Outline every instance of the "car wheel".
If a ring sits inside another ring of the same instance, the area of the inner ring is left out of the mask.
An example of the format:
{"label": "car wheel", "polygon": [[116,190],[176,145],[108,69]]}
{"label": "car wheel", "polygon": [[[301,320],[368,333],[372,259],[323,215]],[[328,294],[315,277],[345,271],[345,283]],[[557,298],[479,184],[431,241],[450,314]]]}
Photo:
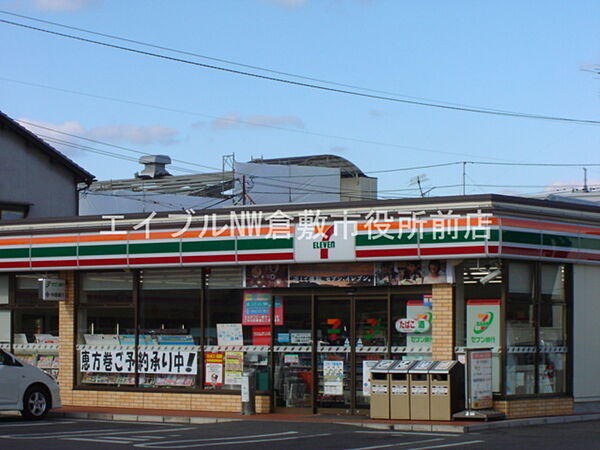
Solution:
{"label": "car wheel", "polygon": [[50,398],[46,390],[41,387],[35,386],[28,388],[24,395],[23,402],[23,409],[21,412],[24,417],[31,420],[39,420],[44,418],[50,409]]}

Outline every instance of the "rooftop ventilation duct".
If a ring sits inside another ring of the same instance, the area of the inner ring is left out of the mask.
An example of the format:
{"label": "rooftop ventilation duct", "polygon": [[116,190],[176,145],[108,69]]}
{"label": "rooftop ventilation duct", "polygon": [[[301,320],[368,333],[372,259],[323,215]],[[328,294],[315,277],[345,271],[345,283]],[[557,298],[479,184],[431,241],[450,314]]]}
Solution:
{"label": "rooftop ventilation duct", "polygon": [[148,156],[144,156],[139,159],[139,162],[144,165],[144,169],[140,172],[135,174],[136,178],[147,179],[155,179],[160,178],[166,176],[171,176],[171,174],[166,170],[165,166],[172,162],[170,157],[165,155],[152,155]]}

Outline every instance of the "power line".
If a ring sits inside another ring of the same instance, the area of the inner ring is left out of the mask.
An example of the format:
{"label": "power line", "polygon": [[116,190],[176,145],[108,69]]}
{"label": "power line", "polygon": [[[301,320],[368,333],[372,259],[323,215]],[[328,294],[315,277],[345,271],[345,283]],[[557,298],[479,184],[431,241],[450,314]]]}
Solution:
{"label": "power line", "polygon": [[[144,152],[126,147],[108,143],[98,140],[85,137],[78,135],[73,134],[58,130],[54,128],[48,127],[32,122],[20,119],[15,120],[20,123],[43,129],[54,132],[59,134],[68,136],[94,143],[103,145],[139,154],[146,155],[153,155],[150,153]],[[221,169],[196,163],[176,159],[172,159],[173,161],[181,163],[209,169],[219,171],[221,171]]]}
{"label": "power line", "polygon": [[346,89],[334,88],[310,83],[297,81],[228,68],[161,54],[91,39],[16,22],[0,18],[1,23],[75,40],[105,47],[180,63],[254,78],[323,91],[372,99],[440,109],[475,113],[508,117],[534,119],[561,122],[595,125],[599,125],[600,121],[583,119],[505,111],[499,111],[486,109],[445,105],[437,103],[402,99],[381,95],[369,94]]}
{"label": "power line", "polygon": [[[463,104],[422,97],[410,96],[393,92],[375,89],[328,80],[275,70],[255,65],[246,64],[226,59],[213,57],[201,54],[127,38],[111,34],[100,32],[41,19],[4,10],[0,10],[0,13],[33,21],[67,29],[86,33],[156,49],[163,50],[188,56],[192,56],[212,61],[265,72],[290,77],[321,83],[370,92],[412,99],[463,107],[478,108],[472,105]],[[511,112],[505,110],[489,108],[480,108],[491,111],[506,112]]]}
{"label": "power line", "polygon": [[[322,137],[385,147],[405,149],[440,154],[471,157],[476,157],[476,155],[465,153],[445,151],[413,146],[402,145],[352,137],[328,134],[302,129],[296,129],[254,122],[235,118],[210,115],[205,113],[195,112],[145,103],[105,96],[40,84],[11,79],[4,77],[0,77],[1,80],[33,87],[58,91],[87,97],[116,102],[171,112],[207,118],[256,127],[265,128],[319,137]],[[490,157],[489,159],[496,160],[502,159]]]}

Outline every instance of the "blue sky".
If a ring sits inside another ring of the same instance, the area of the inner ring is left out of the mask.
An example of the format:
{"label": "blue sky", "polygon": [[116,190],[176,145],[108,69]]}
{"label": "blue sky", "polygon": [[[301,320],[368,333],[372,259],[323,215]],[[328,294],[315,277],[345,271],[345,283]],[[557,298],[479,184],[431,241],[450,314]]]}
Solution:
{"label": "blue sky", "polygon": [[[600,163],[600,125],[584,125],[456,112],[357,97],[270,82],[91,45],[0,23],[0,42],[4,42],[0,70],[0,109],[12,117],[144,152],[166,154],[180,160],[221,168],[223,155],[234,153],[240,162],[257,156],[272,157],[333,153],[349,159],[366,172],[466,160],[506,162]],[[280,71],[436,101],[555,116],[600,120],[600,77],[581,69],[582,65],[600,64],[600,1],[510,1],[290,0],[247,0],[150,2],[138,0],[0,0],[0,9],[37,18],[209,56]],[[582,168],[543,168],[469,165],[467,169],[467,192],[535,193],[554,183],[582,182]],[[409,181],[415,175],[426,174],[428,187],[460,184],[461,165],[401,172],[378,174],[382,196],[415,195]],[[101,179],[127,178],[140,169],[139,164],[59,146],[70,157]],[[176,110],[171,111],[73,94],[29,85],[35,84]],[[0,14],[0,18],[66,32],[56,27]],[[600,167],[590,167],[588,174],[592,184],[600,184]],[[433,189],[432,195],[459,194],[460,187]],[[87,143],[98,149],[122,151]],[[176,163],[195,171],[200,167]]]}

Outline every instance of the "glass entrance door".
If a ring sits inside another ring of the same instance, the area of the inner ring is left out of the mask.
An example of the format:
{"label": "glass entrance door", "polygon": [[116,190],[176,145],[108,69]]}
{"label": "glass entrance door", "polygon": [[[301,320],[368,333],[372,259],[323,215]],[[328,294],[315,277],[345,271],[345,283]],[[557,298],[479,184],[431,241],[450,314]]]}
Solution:
{"label": "glass entrance door", "polygon": [[316,408],[319,413],[344,413],[349,414],[368,412],[370,383],[368,377],[368,370],[376,361],[384,358],[388,351],[387,342],[388,337],[387,324],[387,298],[354,296],[352,297],[318,297],[316,304],[316,373],[317,377]]}

